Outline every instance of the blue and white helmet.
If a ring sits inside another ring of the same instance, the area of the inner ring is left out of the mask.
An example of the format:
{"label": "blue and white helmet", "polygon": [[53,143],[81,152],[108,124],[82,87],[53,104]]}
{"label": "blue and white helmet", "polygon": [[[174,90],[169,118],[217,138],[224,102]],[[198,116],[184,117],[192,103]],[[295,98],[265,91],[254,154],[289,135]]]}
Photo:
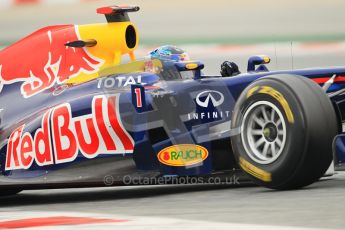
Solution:
{"label": "blue and white helmet", "polygon": [[177,62],[182,61],[186,61],[190,60],[189,55],[183,50],[175,46],[171,45],[166,45],[158,48],[149,53],[150,58],[155,58],[175,61]]}

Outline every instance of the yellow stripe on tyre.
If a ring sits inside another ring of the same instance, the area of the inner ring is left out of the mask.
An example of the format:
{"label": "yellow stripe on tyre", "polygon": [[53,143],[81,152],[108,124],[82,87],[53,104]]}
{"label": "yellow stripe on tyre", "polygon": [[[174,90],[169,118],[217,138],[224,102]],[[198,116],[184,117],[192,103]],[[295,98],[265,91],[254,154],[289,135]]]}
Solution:
{"label": "yellow stripe on tyre", "polygon": [[294,122],[294,117],[290,107],[284,96],[279,92],[273,88],[269,86],[256,86],[248,90],[247,94],[247,98],[248,98],[256,93],[266,94],[271,96],[277,100],[280,103],[284,110],[288,120],[288,122],[293,124]]}
{"label": "yellow stripe on tyre", "polygon": [[267,172],[266,171],[259,168],[255,166],[246,160],[244,158],[240,157],[239,162],[240,166],[244,171],[258,179],[259,179],[265,182],[271,182],[272,180],[272,178],[271,173]]}

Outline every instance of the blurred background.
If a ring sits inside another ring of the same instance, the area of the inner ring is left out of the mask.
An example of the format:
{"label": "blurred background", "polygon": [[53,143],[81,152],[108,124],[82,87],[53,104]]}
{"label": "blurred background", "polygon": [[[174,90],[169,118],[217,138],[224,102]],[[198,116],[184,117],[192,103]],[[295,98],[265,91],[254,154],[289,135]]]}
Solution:
{"label": "blurred background", "polygon": [[196,0],[167,0],[163,1],[151,0],[120,0],[116,1],[104,0],[0,0],[0,47],[4,47],[38,29],[46,25],[71,23],[78,24],[105,22],[104,16],[95,14],[96,7],[119,4],[137,5],[141,7],[140,12],[130,14],[132,20],[138,26],[140,35],[140,47],[138,51],[138,56],[144,55],[151,49],[159,45],[170,44],[177,45],[187,50],[192,58],[204,61],[206,65],[205,73],[218,74],[221,61],[228,60],[238,62],[241,70],[245,72],[248,56],[256,54],[266,54],[273,58],[269,68],[277,69],[304,68],[318,66],[334,66],[345,65],[345,32],[344,28],[345,16],[343,12],[345,8],[345,0],[331,0],[327,1],[315,0],[245,0],[208,0],[204,1]]}

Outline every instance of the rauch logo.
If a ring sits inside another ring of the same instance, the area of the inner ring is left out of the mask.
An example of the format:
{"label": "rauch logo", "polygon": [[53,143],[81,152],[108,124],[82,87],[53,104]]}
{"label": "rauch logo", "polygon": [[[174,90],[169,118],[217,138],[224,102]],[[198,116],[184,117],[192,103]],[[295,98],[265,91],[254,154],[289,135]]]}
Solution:
{"label": "rauch logo", "polygon": [[168,147],[160,151],[157,156],[159,161],[165,165],[181,167],[182,166],[188,166],[197,164],[203,161],[208,158],[208,153],[207,149],[203,147],[198,145],[188,144],[183,144],[179,145],[176,145]]}

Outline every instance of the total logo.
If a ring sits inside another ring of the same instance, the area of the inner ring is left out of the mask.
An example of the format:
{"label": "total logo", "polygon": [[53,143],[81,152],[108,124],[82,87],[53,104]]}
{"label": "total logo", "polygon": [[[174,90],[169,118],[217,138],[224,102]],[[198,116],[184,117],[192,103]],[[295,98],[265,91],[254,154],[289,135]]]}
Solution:
{"label": "total logo", "polygon": [[197,164],[203,161],[208,158],[208,153],[207,149],[203,147],[198,145],[188,144],[183,144],[179,145],[174,145],[166,148],[160,151],[157,156],[159,161],[165,165],[174,166],[178,167],[189,166]]}
{"label": "total logo", "polygon": [[135,77],[133,76],[114,76],[103,78],[99,78],[97,88],[115,88],[126,87],[130,85],[137,84],[141,84],[142,82],[142,77],[143,76],[139,75]]}
{"label": "total logo", "polygon": [[91,159],[96,157],[100,154],[119,154],[132,153],[134,148],[134,142],[132,138],[124,128],[119,116],[119,94],[110,96],[95,96],[92,101],[92,113],[77,117],[72,117],[71,105],[66,103],[49,110],[44,114],[41,123],[41,127],[37,129],[33,136],[30,132],[25,132],[25,123],[13,131],[8,140],[6,157],[5,170],[25,169],[29,169],[34,162],[40,166],[59,164],[74,161],[80,152],[86,158]]}
{"label": "total logo", "polygon": [[[202,107],[206,108],[210,106],[210,104],[211,102],[214,107],[217,107],[223,104],[224,100],[224,96],[221,92],[212,90],[208,90],[202,92],[197,95],[196,100],[197,104]],[[203,98],[205,99],[202,99]]]}

